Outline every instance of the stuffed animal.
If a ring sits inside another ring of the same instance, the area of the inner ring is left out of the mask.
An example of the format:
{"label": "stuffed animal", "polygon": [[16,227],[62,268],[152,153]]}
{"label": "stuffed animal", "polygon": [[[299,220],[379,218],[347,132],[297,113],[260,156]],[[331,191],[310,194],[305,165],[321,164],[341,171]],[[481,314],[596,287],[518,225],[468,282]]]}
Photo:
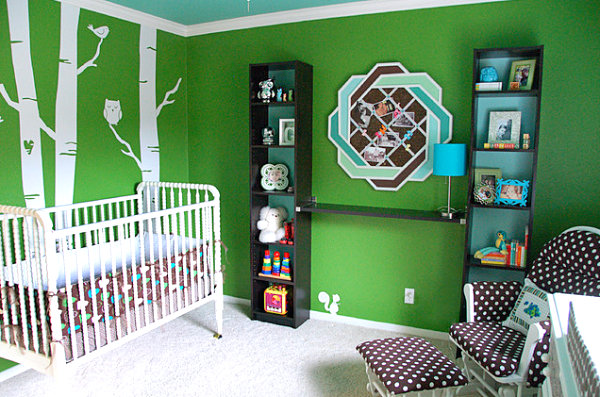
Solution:
{"label": "stuffed animal", "polygon": [[259,219],[257,223],[257,228],[261,231],[258,238],[261,243],[274,243],[285,237],[285,230],[283,226],[284,223],[287,218],[287,211],[282,207],[273,208],[266,206],[260,210]]}

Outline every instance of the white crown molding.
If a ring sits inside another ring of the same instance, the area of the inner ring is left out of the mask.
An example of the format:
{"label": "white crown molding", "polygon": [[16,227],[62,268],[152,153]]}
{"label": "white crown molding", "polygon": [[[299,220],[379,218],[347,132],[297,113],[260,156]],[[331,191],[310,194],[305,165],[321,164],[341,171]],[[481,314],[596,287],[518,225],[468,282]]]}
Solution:
{"label": "white crown molding", "polygon": [[371,14],[418,9],[493,2],[508,0],[367,0],[333,5],[277,12],[252,16],[191,25],[187,26],[187,37],[227,31],[244,29],[291,23],[324,19]]}
{"label": "white crown molding", "polygon": [[55,0],[59,2],[71,4],[75,6],[116,18],[146,26],[153,27],[160,30],[186,37],[187,36],[188,26],[158,17],[104,0]]}
{"label": "white crown molding", "polygon": [[371,14],[408,10],[504,1],[509,0],[365,0],[320,7],[316,7],[285,11],[190,25],[185,25],[174,22],[104,0],[55,0],[61,2],[68,3],[85,9],[146,26],[150,26],[167,32],[186,37],[236,30],[315,20]]}

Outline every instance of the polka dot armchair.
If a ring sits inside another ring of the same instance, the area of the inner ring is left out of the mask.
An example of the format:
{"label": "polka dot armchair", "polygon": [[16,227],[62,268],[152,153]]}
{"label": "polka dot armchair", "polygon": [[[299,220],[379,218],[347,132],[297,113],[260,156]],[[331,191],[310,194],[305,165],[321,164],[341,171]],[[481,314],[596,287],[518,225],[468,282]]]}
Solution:
{"label": "polka dot armchair", "polygon": [[[545,379],[541,372],[546,365],[542,360],[542,355],[548,352],[550,344],[550,320],[544,320],[530,325],[526,334],[503,324],[517,303],[522,287],[519,282],[489,282],[484,281],[466,284],[464,289],[467,307],[467,322],[453,324],[450,329],[450,338],[461,351],[465,367],[464,371],[472,382],[478,382],[495,396],[509,395],[516,389],[519,396],[526,390],[539,386]],[[550,294],[559,292],[564,293],[600,296],[600,229],[580,226],[567,230],[545,244],[540,253],[533,263],[526,278],[539,289]],[[490,377],[497,383],[489,382]]]}

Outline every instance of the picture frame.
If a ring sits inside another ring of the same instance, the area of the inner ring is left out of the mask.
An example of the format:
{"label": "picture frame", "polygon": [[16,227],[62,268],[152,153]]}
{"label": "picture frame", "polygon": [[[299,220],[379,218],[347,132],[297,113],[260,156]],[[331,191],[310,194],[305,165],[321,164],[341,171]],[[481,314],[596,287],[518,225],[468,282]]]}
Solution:
{"label": "picture frame", "polygon": [[529,180],[500,179],[497,181],[496,192],[496,196],[493,204],[500,204],[525,207],[527,203],[528,189],[530,184]]}
{"label": "picture frame", "polygon": [[480,184],[485,184],[491,187],[495,190],[497,181],[502,178],[502,170],[498,168],[474,168],[473,186]]}
{"label": "picture frame", "polygon": [[509,83],[513,83],[515,82],[519,83],[519,90],[531,90],[534,78],[534,74],[536,62],[536,59],[529,59],[523,60],[513,61],[511,67],[509,78]]}
{"label": "picture frame", "polygon": [[473,194],[474,200],[478,203],[485,205],[490,205],[494,203],[496,196],[494,188],[485,183],[479,183],[474,186]]}
{"label": "picture frame", "polygon": [[295,119],[279,119],[279,145],[286,146],[291,146],[295,144]]}
{"label": "picture frame", "polygon": [[520,139],[521,117],[521,111],[491,111],[489,117],[488,140],[488,144],[513,144],[515,149],[519,148]]}

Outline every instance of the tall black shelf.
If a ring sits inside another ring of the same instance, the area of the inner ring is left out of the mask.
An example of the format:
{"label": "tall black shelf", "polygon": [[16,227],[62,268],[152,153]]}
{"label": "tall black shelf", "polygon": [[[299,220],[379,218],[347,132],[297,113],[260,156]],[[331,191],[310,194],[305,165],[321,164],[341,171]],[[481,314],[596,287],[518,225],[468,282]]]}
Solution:
{"label": "tall black shelf", "polygon": [[[299,61],[251,64],[249,68],[250,76],[249,102],[250,202],[251,319],[297,328],[309,318],[311,297],[311,214],[307,212],[295,212],[302,202],[310,199],[312,186],[312,66]],[[260,209],[265,205],[274,206],[284,206],[288,213],[288,221],[293,219],[294,235],[294,244],[263,244],[258,239],[259,232],[257,225]],[[293,191],[265,191],[260,185],[260,168],[267,163],[284,163],[290,171],[289,181]],[[291,260],[291,280],[283,280],[259,275],[262,267],[264,252],[267,248],[271,251],[289,252]],[[285,286],[288,292],[288,313],[284,315],[269,313],[264,311],[264,291],[271,284],[280,284]],[[276,87],[282,87],[286,93],[293,89],[293,100],[284,102],[272,99],[268,102],[264,102],[256,97],[260,82],[272,77]],[[278,145],[278,119],[295,119],[295,136],[293,145]],[[264,145],[262,139],[262,129],[269,126],[276,131],[274,145]]]}
{"label": "tall black shelf", "polygon": [[[543,46],[530,47],[474,49],[473,71],[471,142],[469,158],[469,182],[466,215],[466,229],[462,284],[469,282],[483,280],[522,280],[528,270],[532,255],[528,251],[526,264],[520,268],[484,264],[473,256],[478,249],[493,245],[495,231],[506,229],[508,240],[516,239],[531,247],[535,203],[538,147],[540,131],[539,126],[542,89]],[[474,171],[478,168],[501,168],[503,179],[526,179],[530,182],[526,206],[509,206],[500,204],[484,205],[475,201],[472,194],[475,186]],[[485,149],[484,144],[487,140],[489,117],[489,111],[521,111],[523,116],[521,127],[519,149]],[[509,90],[509,73],[513,61],[536,59],[531,90]],[[481,68],[487,66],[494,66],[504,87],[501,91],[476,91],[475,87],[479,79]],[[530,148],[522,149],[522,133],[530,134]],[[465,317],[464,298],[461,307],[461,320]],[[527,226],[528,232],[527,239],[524,232]]]}

